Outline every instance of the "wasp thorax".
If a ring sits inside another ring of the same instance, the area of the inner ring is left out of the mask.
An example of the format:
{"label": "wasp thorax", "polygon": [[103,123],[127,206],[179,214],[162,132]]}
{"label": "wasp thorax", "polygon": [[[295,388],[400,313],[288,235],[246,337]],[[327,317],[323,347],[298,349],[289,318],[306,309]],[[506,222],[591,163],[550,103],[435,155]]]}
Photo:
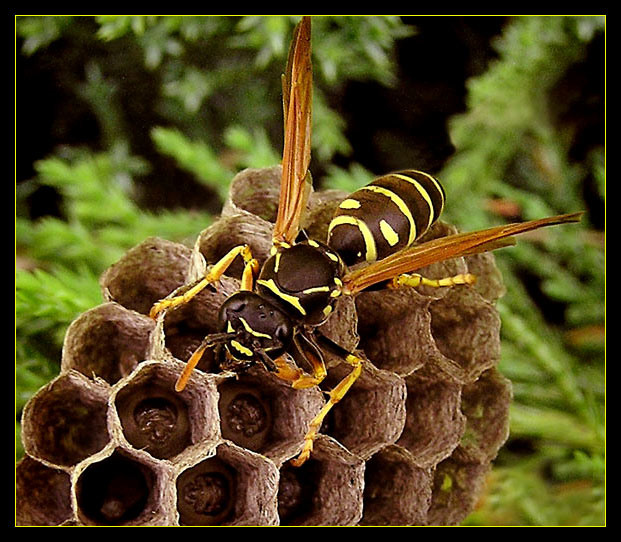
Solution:
{"label": "wasp thorax", "polygon": [[332,311],[335,300],[340,294],[344,264],[341,258],[324,243],[309,239],[277,252],[266,261],[257,280],[257,291],[264,297],[287,313],[294,320],[300,320],[309,325],[317,326],[328,318]]}

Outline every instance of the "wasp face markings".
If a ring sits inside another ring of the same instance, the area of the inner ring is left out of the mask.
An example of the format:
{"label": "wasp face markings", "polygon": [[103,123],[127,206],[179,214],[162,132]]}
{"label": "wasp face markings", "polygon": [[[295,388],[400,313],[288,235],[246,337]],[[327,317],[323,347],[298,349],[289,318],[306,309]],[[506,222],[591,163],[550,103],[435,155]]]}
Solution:
{"label": "wasp face markings", "polygon": [[433,176],[413,169],[382,176],[352,194],[340,204],[329,226],[328,244],[341,255],[347,265],[351,265],[364,261],[370,262],[380,260],[393,253],[412,244],[419,237],[437,220],[444,206],[444,192],[439,182]]}
{"label": "wasp face markings", "polygon": [[221,328],[231,336],[224,344],[229,355],[233,358],[240,361],[257,361],[256,352],[260,350],[271,355],[279,355],[289,347],[293,334],[293,326],[289,317],[279,309],[268,302],[263,298],[252,292],[246,291],[240,291],[228,298],[220,309],[220,316]]}

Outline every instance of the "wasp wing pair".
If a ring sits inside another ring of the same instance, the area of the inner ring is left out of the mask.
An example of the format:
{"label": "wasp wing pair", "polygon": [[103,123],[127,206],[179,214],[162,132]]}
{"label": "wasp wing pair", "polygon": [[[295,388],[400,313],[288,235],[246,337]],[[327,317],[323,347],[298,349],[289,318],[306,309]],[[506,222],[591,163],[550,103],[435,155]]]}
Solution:
{"label": "wasp wing pair", "polygon": [[[310,17],[304,17],[296,27],[289,55],[286,73],[283,77],[283,96],[285,127],[285,139],[283,155],[281,187],[278,213],[273,235],[274,245],[293,244],[298,234],[300,221],[310,188],[310,175],[308,171],[311,151],[311,124],[312,78],[310,32],[311,24]],[[582,213],[574,213],[500,226],[474,232],[462,233],[407,247],[357,270],[346,273],[343,279],[343,293],[353,295],[374,285],[417,270],[434,263],[457,257],[494,250],[513,243],[513,236],[546,226],[579,221]]]}

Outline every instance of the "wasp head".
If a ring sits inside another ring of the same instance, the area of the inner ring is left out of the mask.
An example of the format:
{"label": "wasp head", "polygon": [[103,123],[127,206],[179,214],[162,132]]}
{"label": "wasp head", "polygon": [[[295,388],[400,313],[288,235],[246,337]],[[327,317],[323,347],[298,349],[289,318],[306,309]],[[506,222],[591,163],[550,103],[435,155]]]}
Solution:
{"label": "wasp head", "polygon": [[267,365],[269,369],[274,369],[274,365],[270,360],[275,359],[284,353],[290,344],[293,336],[293,324],[287,315],[257,294],[246,291],[241,291],[234,294],[225,301],[220,310],[220,321],[223,331],[229,333],[230,337],[224,345],[228,354],[222,364],[222,369],[227,370],[238,371],[248,367],[259,360]]}

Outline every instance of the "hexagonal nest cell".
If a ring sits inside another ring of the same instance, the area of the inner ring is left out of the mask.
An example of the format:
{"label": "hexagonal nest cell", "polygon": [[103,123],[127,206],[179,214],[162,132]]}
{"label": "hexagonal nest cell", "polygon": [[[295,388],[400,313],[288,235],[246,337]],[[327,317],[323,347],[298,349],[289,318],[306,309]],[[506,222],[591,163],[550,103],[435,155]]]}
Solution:
{"label": "hexagonal nest cell", "polygon": [[[328,355],[328,376],[320,387],[297,391],[258,365],[235,377],[219,370],[217,349],[207,351],[182,393],[173,389],[184,365],[205,335],[219,331],[218,312],[223,301],[238,289],[242,266],[232,267],[220,281],[207,287],[191,301],[152,321],[147,314],[155,301],[186,290],[203,277],[206,269],[236,244],[248,243],[260,263],[268,257],[278,200],[280,167],[243,171],[235,177],[221,217],[199,235],[193,248],[151,237],[131,250],[101,276],[104,302],[76,319],[66,333],[60,374],[31,399],[23,411],[22,432],[25,456],[17,466],[17,524],[26,525],[451,525],[460,523],[472,509],[495,456],[507,437],[511,386],[495,369],[499,356],[499,318],[494,306],[504,287],[489,253],[432,265],[420,272],[431,278],[466,272],[477,273],[477,285],[434,289],[422,288],[363,292],[354,299],[342,296],[321,331],[335,342],[363,357],[362,375],[325,420],[310,459],[300,468],[289,463],[299,452],[310,421],[326,402],[326,393],[351,371],[351,365]],[[332,213],[345,194],[334,191],[312,193],[303,226],[311,237],[323,240]],[[426,238],[448,235],[455,229],[439,222]]]}

